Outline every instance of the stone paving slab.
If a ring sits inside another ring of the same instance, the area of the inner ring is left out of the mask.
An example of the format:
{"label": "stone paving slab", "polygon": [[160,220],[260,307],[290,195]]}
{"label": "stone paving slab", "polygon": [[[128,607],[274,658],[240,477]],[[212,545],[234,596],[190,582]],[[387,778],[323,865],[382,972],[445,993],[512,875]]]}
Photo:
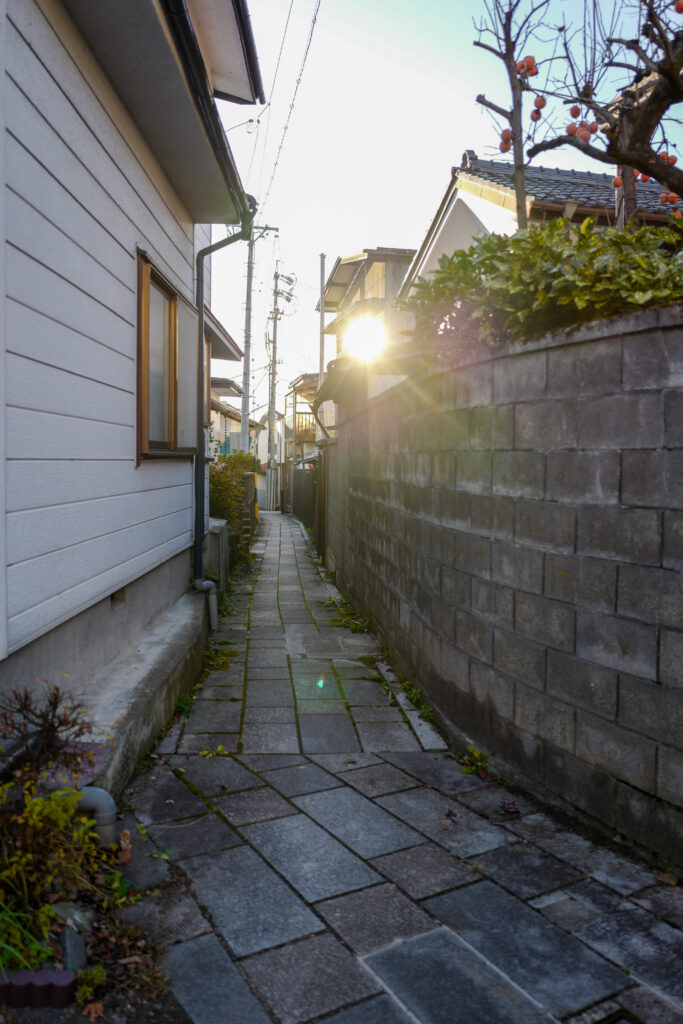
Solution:
{"label": "stone paving slab", "polygon": [[426,843],[374,859],[370,863],[379,871],[390,879],[414,899],[423,899],[441,892],[478,881],[480,876],[472,866],[463,863],[443,849],[430,843]]}
{"label": "stone paving slab", "polygon": [[568,884],[581,878],[580,873],[565,863],[526,843],[516,843],[470,859],[470,863],[509,891],[523,899],[527,899]]}
{"label": "stone paving slab", "polygon": [[333,788],[341,785],[340,780],[322,769],[319,765],[312,763],[305,764],[268,771],[264,776],[265,780],[285,796],[292,797]]}
{"label": "stone paving slab", "polygon": [[648,984],[683,1008],[683,970],[679,969],[683,962],[683,933],[667,924],[654,918],[640,908],[634,907],[606,915],[577,929],[575,933],[593,949],[615,961],[621,963],[641,981]]}
{"label": "stone paving slab", "polygon": [[339,773],[350,770],[352,768],[359,768],[382,763],[381,759],[374,754],[366,753],[352,753],[350,754],[319,754],[309,755],[310,759],[332,773]]}
{"label": "stone paving slab", "polygon": [[164,769],[154,769],[138,777],[135,784],[129,792],[127,798],[137,817],[143,824],[147,825],[200,814],[207,811],[206,803],[171,772]]}
{"label": "stone paving slab", "polygon": [[545,919],[537,912],[505,892],[492,882],[484,881],[425,901],[425,908],[439,918],[498,969],[503,972],[541,1005],[560,1017],[564,1016],[621,991],[632,983],[627,974]]}
{"label": "stone paving slab", "polygon": [[388,706],[392,703],[390,696],[384,693],[378,683],[362,679],[362,680],[342,678],[340,682],[341,688],[346,699],[351,706],[364,706],[371,705]]}
{"label": "stone paving slab", "polygon": [[509,827],[519,835],[535,843],[556,856],[567,861],[616,891],[627,895],[655,882],[654,873],[604,847],[599,847],[582,836],[560,828],[542,813],[526,816],[517,822],[511,822]]}
{"label": "stone paving slab", "polygon": [[[335,678],[324,678],[318,675],[304,676],[293,673],[294,683],[294,690],[298,701],[322,701],[331,700],[338,701],[343,699]],[[318,685],[323,681],[323,686]]]}
{"label": "stone paving slab", "polygon": [[302,748],[305,753],[337,753],[359,751],[361,748],[355,733],[353,724],[349,718],[336,715],[319,715],[302,715],[299,720]]}
{"label": "stone paving slab", "polygon": [[414,733],[406,723],[378,722],[358,722],[357,727],[363,749],[372,752],[395,751],[420,751],[420,745]]}
{"label": "stone paving slab", "polygon": [[636,896],[632,897],[634,902],[646,910],[663,918],[671,924],[683,930],[683,889],[678,887],[674,888],[668,885],[659,885],[644,890]]}
{"label": "stone paving slab", "polygon": [[177,752],[185,754],[199,754],[208,749],[215,751],[220,745],[225,753],[236,752],[238,748],[239,736],[238,732],[230,733],[194,733],[190,732],[183,735],[177,747]]}
{"label": "stone paving slab", "polygon": [[320,699],[298,700],[296,707],[297,713],[301,715],[311,714],[338,715],[348,716],[348,710],[346,704],[340,699],[331,698],[322,700]]}
{"label": "stone paving slab", "polygon": [[504,829],[493,824],[435,790],[422,787],[378,797],[376,802],[424,834],[460,857],[465,858],[491,850],[514,841],[515,837]]}
{"label": "stone paving slab", "polygon": [[232,825],[237,827],[250,823],[292,814],[296,811],[289,803],[267,786],[259,789],[247,790],[213,798],[213,803]]}
{"label": "stone paving slab", "polygon": [[325,1019],[325,1024],[414,1024],[414,1018],[409,1018],[401,1009],[396,1002],[386,995],[382,995],[368,1000]]}
{"label": "stone paving slab", "polygon": [[211,932],[212,926],[200,911],[196,901],[185,893],[176,891],[162,892],[158,891],[137,902],[117,909],[116,919],[127,925],[141,927],[146,934],[164,940],[166,944],[182,942]]}
{"label": "stone paving slab", "polygon": [[369,797],[373,797],[401,790],[415,787],[417,781],[393,766],[385,763],[344,772],[339,775],[340,781],[350,785],[355,789]]}
{"label": "stone paving slab", "polygon": [[463,773],[462,767],[453,757],[439,753],[423,752],[418,753],[406,752],[387,752],[383,754],[384,759],[419,779],[427,785],[449,792],[457,793],[480,788],[486,784],[477,776]]}
{"label": "stone paving slab", "polygon": [[294,765],[299,765],[307,763],[307,760],[297,752],[291,753],[277,753],[239,754],[239,760],[254,772],[263,772],[278,768]]}
{"label": "stone paving slab", "polygon": [[389,706],[378,706],[353,706],[352,711],[353,718],[356,723],[373,723],[377,722],[390,723],[403,723],[404,719],[400,708]]}
{"label": "stone paving slab", "polygon": [[433,930],[434,921],[411,901],[388,883],[317,903],[315,908],[351,949],[359,955],[367,954],[387,946],[396,940]]}
{"label": "stone paving slab", "polygon": [[196,701],[205,701],[226,700],[232,702],[241,702],[243,694],[243,684],[225,685],[211,685],[205,684],[196,695]]}
{"label": "stone paving slab", "polygon": [[294,798],[294,803],[362,857],[374,857],[402,848],[414,845],[421,840],[419,834],[358,793],[345,787]]}
{"label": "stone paving slab", "polygon": [[184,755],[175,755],[169,758],[169,766],[182,773],[185,780],[202,791],[205,796],[212,796],[223,792],[247,789],[264,785],[263,781],[256,775],[242,766],[231,757],[223,757],[203,758]]}
{"label": "stone paving slab", "polygon": [[296,721],[296,715],[294,706],[256,705],[248,704],[245,709],[244,720],[244,725],[252,725],[266,723],[270,724],[274,723],[279,724],[294,724]]}
{"label": "stone paving slab", "polygon": [[537,807],[533,801],[518,794],[510,793],[505,787],[498,784],[488,782],[481,787],[468,792],[458,792],[457,799],[474,811],[498,822],[517,819],[523,815],[536,813]]}
{"label": "stone paving slab", "polygon": [[231,1019],[240,1024],[270,1024],[271,1019],[249,988],[235,965],[224,951],[216,937],[212,934],[172,947],[166,957],[163,966],[170,976],[172,992],[196,1024],[214,1024],[225,1019],[226,1006],[230,1008]]}
{"label": "stone paving slab", "polygon": [[364,958],[364,962],[421,1024],[507,1024],[553,1024],[553,1019],[529,996],[504,977],[469,945],[447,929],[441,928],[393,946]]}
{"label": "stone paving slab", "polygon": [[273,947],[324,929],[322,922],[252,849],[243,846],[209,857],[196,857],[186,862],[185,866],[200,901],[210,906],[213,919],[220,933],[237,956],[243,956]]}
{"label": "stone paving slab", "polygon": [[203,855],[239,845],[241,841],[232,829],[216,814],[208,812],[199,817],[150,826],[147,830],[150,837],[161,851],[168,851],[174,860]]}
{"label": "stone paving slab", "polygon": [[364,997],[381,991],[381,986],[341,944],[329,934],[313,937],[294,944],[253,957],[243,962],[243,968],[251,984],[274,1010],[277,1020],[283,1024],[297,1024],[346,1005]]}
{"label": "stone paving slab", "polygon": [[245,827],[241,832],[267,861],[310,903],[380,882],[380,876],[329,834],[304,815],[300,814],[291,817]]}
{"label": "stone paving slab", "polygon": [[262,723],[253,725],[244,725],[241,736],[241,744],[242,752],[299,752],[300,748],[296,725]]}

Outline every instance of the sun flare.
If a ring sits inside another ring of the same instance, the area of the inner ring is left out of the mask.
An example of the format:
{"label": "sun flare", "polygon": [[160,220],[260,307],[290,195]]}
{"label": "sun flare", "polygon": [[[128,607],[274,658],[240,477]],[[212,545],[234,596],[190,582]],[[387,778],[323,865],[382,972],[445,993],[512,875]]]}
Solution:
{"label": "sun flare", "polygon": [[386,346],[386,337],[383,326],[379,320],[369,317],[363,317],[352,322],[344,334],[344,350],[347,355],[364,362],[369,362],[379,356]]}

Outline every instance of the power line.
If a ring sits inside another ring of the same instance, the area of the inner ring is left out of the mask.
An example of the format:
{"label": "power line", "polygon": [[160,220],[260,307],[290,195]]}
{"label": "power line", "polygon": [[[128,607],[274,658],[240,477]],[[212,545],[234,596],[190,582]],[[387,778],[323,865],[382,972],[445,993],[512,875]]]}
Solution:
{"label": "power line", "polygon": [[[270,108],[272,101],[283,52],[294,1],[290,0],[290,4],[282,37],[269,97],[267,105],[268,111],[262,149],[261,166],[259,171],[258,194],[260,192],[264,166],[266,149],[270,122]],[[260,128],[260,121],[256,132],[257,133],[247,175],[247,181],[249,179],[258,143],[258,139]]]}
{"label": "power line", "polygon": [[281,153],[290,122],[307,59],[320,6],[321,0],[317,0],[315,9],[312,20],[300,70],[297,79],[291,103],[277,152],[275,161],[266,193],[265,198],[261,206],[261,212],[265,209],[269,197],[273,182],[278,166]]}

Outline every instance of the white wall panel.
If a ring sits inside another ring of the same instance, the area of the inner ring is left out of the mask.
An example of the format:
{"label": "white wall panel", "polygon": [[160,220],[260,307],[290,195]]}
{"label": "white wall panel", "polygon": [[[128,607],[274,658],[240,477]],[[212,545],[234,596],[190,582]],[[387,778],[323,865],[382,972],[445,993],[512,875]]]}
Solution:
{"label": "white wall panel", "polygon": [[192,527],[192,460],[145,461],[136,468],[137,247],[145,250],[163,274],[188,299],[194,295],[194,242],[209,243],[210,226],[195,227],[134,123],[57,0],[0,0],[7,61],[3,129],[7,171],[1,178],[8,244],[3,250],[7,298],[2,294],[1,388],[6,390],[6,416],[0,419],[0,481],[6,482],[6,498],[0,506],[0,567],[7,565],[0,588],[0,659],[189,547]]}

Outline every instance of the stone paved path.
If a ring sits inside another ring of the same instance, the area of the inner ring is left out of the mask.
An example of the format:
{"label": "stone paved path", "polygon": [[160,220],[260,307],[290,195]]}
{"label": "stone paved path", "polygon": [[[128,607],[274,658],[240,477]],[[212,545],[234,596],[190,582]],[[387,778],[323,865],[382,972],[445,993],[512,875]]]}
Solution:
{"label": "stone paved path", "polygon": [[[130,876],[159,890],[123,913],[161,933],[170,946],[166,963],[176,997],[194,1024],[256,1024],[324,1021],[333,1024],[530,1024],[570,1021],[574,1024],[683,1024],[683,891],[661,883],[650,870],[557,825],[528,799],[464,773],[433,731],[402,709],[361,658],[378,652],[374,637],[330,626],[329,589],[312,559],[308,542],[296,520],[271,513],[262,516],[254,570],[213,640],[231,652],[228,668],[211,672],[188,717],[158,746],[153,768],[136,777],[129,791],[131,826],[141,824],[166,861],[136,842]],[[179,872],[184,885],[166,886],[171,871]],[[222,756],[205,756],[221,745]]]}

